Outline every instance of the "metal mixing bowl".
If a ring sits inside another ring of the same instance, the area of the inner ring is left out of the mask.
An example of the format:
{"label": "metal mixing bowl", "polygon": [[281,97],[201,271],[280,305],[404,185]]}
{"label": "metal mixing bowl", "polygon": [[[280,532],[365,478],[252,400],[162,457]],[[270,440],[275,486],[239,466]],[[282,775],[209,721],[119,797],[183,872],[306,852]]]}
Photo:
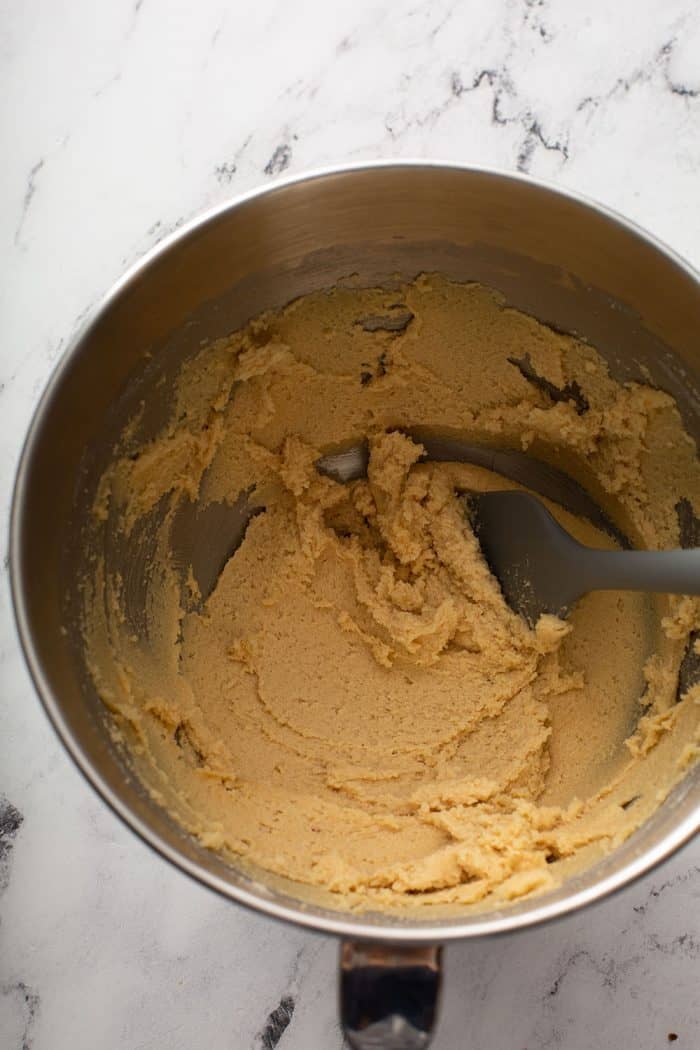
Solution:
{"label": "metal mixing bowl", "polygon": [[552,892],[499,909],[438,920],[344,913],[300,901],[290,886],[238,871],[183,832],[149,797],[109,738],[105,711],[83,667],[71,598],[85,553],[77,540],[113,441],[134,406],[145,397],[150,424],[155,428],[163,413],[153,376],[173,375],[179,363],[205,339],[227,334],[264,309],[281,306],[296,296],[332,285],[350,273],[371,284],[396,273],[409,279],[422,271],[440,271],[457,280],[476,280],[500,290],[512,305],[564,330],[585,337],[605,355],[615,376],[653,382],[675,396],[690,434],[700,434],[700,277],[683,261],[640,229],[604,208],[522,177],[441,164],[391,163],[360,166],[294,178],[215,209],[168,238],[129,271],[97,307],[59,363],[34,416],[19,467],[12,514],[10,563],[17,624],[30,671],[49,717],[74,761],[112,809],[163,857],[220,894],[278,918],[343,936],[343,1013],[356,1046],[365,1046],[367,1020],[383,1018],[372,1034],[394,1031],[392,1047],[426,1045],[439,983],[439,943],[513,930],[563,915],[620,888],[671,854],[700,827],[700,768],[693,769],[649,821],[614,852]]}

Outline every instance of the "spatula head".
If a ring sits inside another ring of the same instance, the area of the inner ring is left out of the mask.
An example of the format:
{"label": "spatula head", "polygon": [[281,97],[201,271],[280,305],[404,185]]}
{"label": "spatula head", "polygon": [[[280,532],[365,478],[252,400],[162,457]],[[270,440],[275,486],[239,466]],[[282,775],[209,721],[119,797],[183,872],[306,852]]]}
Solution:
{"label": "spatula head", "polygon": [[506,601],[533,626],[544,612],[564,617],[573,603],[583,592],[576,567],[582,548],[556,521],[539,499],[525,492],[507,491],[467,495],[468,511],[478,540],[489,567],[499,581]]}

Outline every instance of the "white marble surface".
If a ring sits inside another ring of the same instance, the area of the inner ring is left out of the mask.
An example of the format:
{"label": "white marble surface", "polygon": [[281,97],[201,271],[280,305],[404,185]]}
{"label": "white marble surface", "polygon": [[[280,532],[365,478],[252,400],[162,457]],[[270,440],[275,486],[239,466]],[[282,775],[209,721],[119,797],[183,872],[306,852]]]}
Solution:
{"label": "white marble surface", "polygon": [[[700,12],[696,0],[407,0],[312,2],[204,0],[5,0],[0,5],[0,104],[2,115],[0,370],[0,468],[4,546],[11,481],[21,439],[40,390],[78,320],[122,269],[167,232],[208,205],[288,172],[333,162],[380,157],[441,157],[532,172],[596,197],[630,215],[700,265]],[[40,710],[20,657],[11,618],[5,569],[0,607],[0,1046],[9,1050],[197,1050],[242,1050],[272,1046],[276,1037],[266,1020],[285,997],[294,1001],[293,1015],[277,1044],[281,1050],[335,1050],[341,1046],[334,1001],[336,946],[332,941],[288,928],[225,903],[169,868],[120,825],[73,770]],[[482,1050],[612,1050],[622,1045],[650,1048],[700,1046],[700,841],[613,900],[557,925],[479,945],[457,945],[448,951],[447,995],[436,1050],[473,1047]]]}

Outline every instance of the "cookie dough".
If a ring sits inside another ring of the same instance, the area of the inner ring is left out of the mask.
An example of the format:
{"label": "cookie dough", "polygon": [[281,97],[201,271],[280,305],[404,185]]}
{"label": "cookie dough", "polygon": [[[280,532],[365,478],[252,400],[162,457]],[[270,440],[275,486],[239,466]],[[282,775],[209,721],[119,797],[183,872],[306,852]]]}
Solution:
{"label": "cookie dough", "polygon": [[[513,482],[473,465],[421,462],[421,445],[403,432],[417,426],[464,436],[475,444],[526,451],[578,479],[635,547],[677,547],[700,505],[700,466],[671,396],[645,385],[616,383],[597,350],[517,312],[484,287],[426,274],[409,284],[368,290],[348,285],[302,298],[197,353],[183,365],[170,395],[169,421],[153,437],[135,415],[99,485],[93,509],[95,560],[84,582],[83,636],[89,669],[138,774],[155,799],[207,847],[262,877],[292,880],[291,891],[346,909],[415,909],[494,905],[549,888],[620,843],[655,809],[699,753],[700,689],[690,677],[700,624],[697,599],[608,592],[586,596],[567,621],[543,616],[533,630],[508,607],[480,552],[459,492],[513,487]],[[319,474],[315,464],[321,453],[369,438],[368,478],[345,485]],[[216,526],[246,504],[255,509],[242,538],[230,533],[215,573],[202,571],[200,557]],[[591,546],[614,547],[615,536],[553,504],[549,506],[571,533]],[[179,539],[194,534],[189,555]]]}

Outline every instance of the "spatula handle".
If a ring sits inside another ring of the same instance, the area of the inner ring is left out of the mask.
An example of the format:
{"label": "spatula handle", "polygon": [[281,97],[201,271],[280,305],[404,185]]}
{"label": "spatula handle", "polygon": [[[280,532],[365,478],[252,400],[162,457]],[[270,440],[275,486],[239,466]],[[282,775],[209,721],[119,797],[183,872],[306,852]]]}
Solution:
{"label": "spatula handle", "polygon": [[580,546],[580,556],[576,559],[584,590],[625,590],[696,595],[700,595],[700,548],[657,551],[600,551]]}

